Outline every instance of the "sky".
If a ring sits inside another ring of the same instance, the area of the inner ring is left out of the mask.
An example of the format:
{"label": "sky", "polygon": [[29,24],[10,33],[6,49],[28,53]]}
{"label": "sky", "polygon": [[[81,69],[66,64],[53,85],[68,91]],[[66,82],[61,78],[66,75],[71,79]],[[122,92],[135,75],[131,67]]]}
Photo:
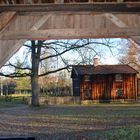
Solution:
{"label": "sky", "polygon": [[[121,48],[122,50],[125,46],[126,48],[127,41],[126,39],[111,39],[109,40],[111,48],[105,47],[107,46],[99,45],[91,45],[96,49],[94,50],[98,50],[99,54],[100,55],[95,56],[95,57],[99,58],[101,64],[111,65],[116,64],[120,63],[119,62],[118,60],[121,54],[120,55]],[[68,55],[66,54],[67,59],[69,55],[69,59],[70,58],[74,56],[76,61],[79,57],[76,57],[76,54]],[[99,42],[98,41],[100,42],[100,40],[98,39],[96,39],[95,42]],[[84,54],[85,53],[81,54],[84,55]]]}
{"label": "sky", "polygon": [[[127,42],[127,40],[123,39],[124,40],[120,39],[111,39],[110,41],[112,48],[110,49],[101,45],[95,46],[93,47],[97,47],[97,48],[103,57],[97,56],[95,57],[98,57],[102,65],[103,64],[109,64],[107,65],[117,64],[118,62],[119,54],[119,50],[120,52],[121,48],[123,48]],[[25,54],[26,53],[27,53],[26,47],[22,46],[19,50],[10,60],[11,63],[12,61],[12,63],[16,61],[18,59],[22,60]],[[76,58],[77,54],[70,53],[66,53],[64,56],[65,58],[69,60],[69,59],[73,58],[73,55],[77,60],[79,59],[77,56]],[[12,68],[9,68],[3,67],[2,70],[3,71],[8,73],[12,71]],[[30,57],[27,58],[30,59]]]}

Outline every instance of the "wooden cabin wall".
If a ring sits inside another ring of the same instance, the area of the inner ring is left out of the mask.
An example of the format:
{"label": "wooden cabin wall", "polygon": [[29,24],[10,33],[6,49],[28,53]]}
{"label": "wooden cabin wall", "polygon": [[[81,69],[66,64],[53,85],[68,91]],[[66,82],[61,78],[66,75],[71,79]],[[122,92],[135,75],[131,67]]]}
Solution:
{"label": "wooden cabin wall", "polygon": [[[93,77],[92,78],[92,96],[94,100],[106,100],[110,99],[110,88],[106,88],[107,86],[107,82],[108,82],[109,79],[110,78],[103,75],[101,76],[102,75],[98,75]],[[108,83],[109,84],[111,84],[111,82]]]}
{"label": "wooden cabin wall", "polygon": [[113,79],[112,75],[96,75],[91,77],[91,81],[87,82],[88,81],[81,81],[80,90],[80,94],[82,98],[82,100],[86,100],[87,98],[85,97],[86,91],[86,89],[90,88],[91,94],[92,95],[91,100],[110,100],[111,98],[111,93],[113,86]]}
{"label": "wooden cabin wall", "polygon": [[137,93],[137,87],[136,83],[137,85],[136,79],[136,75],[134,74],[130,74],[128,75],[124,75],[124,98],[127,99],[134,99],[138,98],[136,97]]}
{"label": "wooden cabin wall", "polygon": [[[115,75],[111,74],[109,75],[98,75],[92,76],[90,81],[87,82],[87,81],[82,80],[80,86],[80,95],[82,100],[88,100],[88,98],[86,98],[86,93],[87,89],[90,89],[92,97],[89,99],[94,100],[108,100],[121,99],[117,96],[116,91],[116,84]],[[125,99],[136,99],[136,91],[137,93],[136,84],[136,75],[134,74],[127,74],[123,75],[123,90],[124,94],[122,98]]]}
{"label": "wooden cabin wall", "polygon": [[80,80],[77,76],[77,78],[73,78],[73,82],[72,80],[73,86],[73,96],[80,96]]}
{"label": "wooden cabin wall", "polygon": [[[93,100],[92,95],[92,90],[93,90],[91,82],[85,81],[86,82],[82,82],[80,88],[80,95],[82,100]],[[86,94],[86,92],[90,92],[91,96],[92,97],[87,97]]]}

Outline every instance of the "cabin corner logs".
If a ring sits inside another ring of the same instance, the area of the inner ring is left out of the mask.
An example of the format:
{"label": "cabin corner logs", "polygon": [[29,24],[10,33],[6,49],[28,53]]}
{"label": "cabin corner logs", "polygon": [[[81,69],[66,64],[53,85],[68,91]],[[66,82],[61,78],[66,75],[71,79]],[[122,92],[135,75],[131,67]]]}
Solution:
{"label": "cabin corner logs", "polygon": [[116,71],[115,73],[104,73],[92,74],[85,71],[83,74],[76,75],[79,73],[77,71],[75,74],[74,69],[72,73],[73,89],[73,96],[80,96],[81,100],[92,100],[101,102],[103,101],[107,101],[118,100],[123,99],[129,101],[138,99],[137,98],[138,91],[137,80],[137,72],[135,71],[136,72],[132,71],[135,69],[131,69],[133,70],[125,73],[123,72],[120,73]]}

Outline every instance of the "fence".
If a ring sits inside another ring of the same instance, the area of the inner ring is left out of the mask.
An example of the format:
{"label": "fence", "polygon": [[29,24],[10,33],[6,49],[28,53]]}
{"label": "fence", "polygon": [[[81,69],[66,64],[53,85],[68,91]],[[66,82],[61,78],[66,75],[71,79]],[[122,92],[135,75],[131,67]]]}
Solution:
{"label": "fence", "polygon": [[[66,97],[51,97],[47,96],[45,97],[41,97],[39,98],[39,102],[41,105],[46,104],[54,105],[57,104],[80,104],[81,102],[80,97],[64,96]],[[31,104],[31,97],[25,97],[24,100],[26,104]]]}

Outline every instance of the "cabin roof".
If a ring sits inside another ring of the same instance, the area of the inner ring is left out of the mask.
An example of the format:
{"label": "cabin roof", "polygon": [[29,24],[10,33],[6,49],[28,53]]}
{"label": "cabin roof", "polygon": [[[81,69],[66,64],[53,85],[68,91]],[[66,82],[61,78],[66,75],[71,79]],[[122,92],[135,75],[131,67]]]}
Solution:
{"label": "cabin roof", "polygon": [[128,65],[99,65],[95,67],[96,66],[90,65],[76,65],[72,66],[72,76],[74,71],[76,75],[87,75],[85,74],[89,75],[102,74],[134,74],[138,73],[137,71]]}

